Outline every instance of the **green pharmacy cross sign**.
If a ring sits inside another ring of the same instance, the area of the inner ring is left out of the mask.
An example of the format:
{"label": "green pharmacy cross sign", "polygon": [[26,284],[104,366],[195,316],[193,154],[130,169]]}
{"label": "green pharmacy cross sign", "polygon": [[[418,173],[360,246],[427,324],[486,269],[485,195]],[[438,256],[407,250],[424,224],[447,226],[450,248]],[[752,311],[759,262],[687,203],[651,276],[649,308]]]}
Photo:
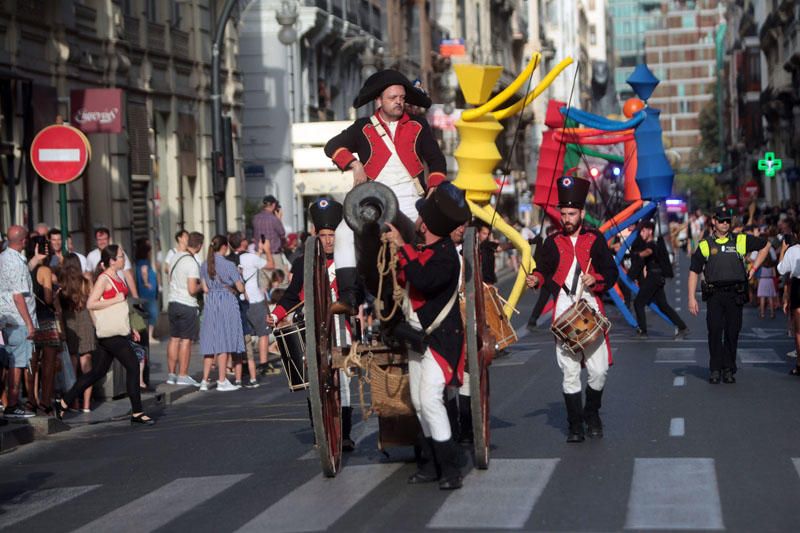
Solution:
{"label": "green pharmacy cross sign", "polygon": [[782,166],[782,159],[775,159],[775,154],[772,152],[768,152],[764,154],[764,158],[758,161],[758,169],[764,171],[767,177],[775,177],[776,171],[781,170]]}

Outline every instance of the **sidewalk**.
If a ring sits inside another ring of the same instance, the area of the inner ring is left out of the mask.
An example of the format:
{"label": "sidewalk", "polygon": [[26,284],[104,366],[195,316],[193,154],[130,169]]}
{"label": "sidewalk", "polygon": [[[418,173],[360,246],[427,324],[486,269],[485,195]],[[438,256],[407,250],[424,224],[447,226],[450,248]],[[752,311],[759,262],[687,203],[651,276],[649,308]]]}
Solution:
{"label": "sidewalk", "polygon": [[[14,421],[9,420],[6,425],[0,425],[0,453],[4,453],[18,446],[52,434],[68,430],[72,427],[122,420],[130,416],[130,403],[126,395],[118,399],[108,399],[99,403],[94,402],[92,413],[66,413],[63,422],[52,416],[39,415],[29,419]],[[156,391],[142,394],[143,407],[146,412],[158,407],[168,406],[178,399],[199,390],[197,387],[189,386],[168,385],[165,383],[167,378],[167,341],[150,345],[150,384]],[[190,375],[198,377],[202,374],[202,358],[199,353],[199,344],[194,343],[189,371]],[[106,378],[106,383],[110,383],[113,377],[110,371]]]}

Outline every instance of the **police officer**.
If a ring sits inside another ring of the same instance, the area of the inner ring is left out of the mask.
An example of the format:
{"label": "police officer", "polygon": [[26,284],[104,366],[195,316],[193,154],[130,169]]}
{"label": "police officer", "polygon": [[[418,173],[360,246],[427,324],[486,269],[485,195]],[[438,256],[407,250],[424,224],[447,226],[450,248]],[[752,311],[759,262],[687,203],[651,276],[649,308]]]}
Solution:
{"label": "police officer", "polygon": [[[709,383],[714,384],[723,383],[735,383],[737,342],[742,324],[742,309],[748,298],[748,282],[764,261],[771,247],[770,243],[764,239],[746,234],[731,233],[732,210],[719,206],[713,213],[713,232],[701,241],[692,256],[688,281],[688,304],[690,313],[696,316],[699,312],[699,307],[695,294],[700,273],[704,274],[703,298],[707,303],[707,321],[710,362]],[[744,260],[752,251],[760,251],[748,272]]]}

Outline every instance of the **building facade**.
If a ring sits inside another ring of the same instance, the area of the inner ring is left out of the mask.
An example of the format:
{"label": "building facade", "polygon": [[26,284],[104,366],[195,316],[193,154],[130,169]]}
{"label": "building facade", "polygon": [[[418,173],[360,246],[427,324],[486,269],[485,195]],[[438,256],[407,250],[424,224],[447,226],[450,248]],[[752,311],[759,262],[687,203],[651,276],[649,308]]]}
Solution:
{"label": "building facade", "polygon": [[677,1],[663,2],[657,27],[647,30],[645,34],[646,63],[660,82],[648,103],[661,110],[661,123],[668,145],[681,157],[679,165],[683,167],[689,164],[691,152],[700,142],[699,116],[702,109],[716,97],[713,87],[717,81],[717,50],[715,38],[718,26],[724,22],[724,3],[719,0]]}
{"label": "building facade", "polygon": [[619,101],[623,102],[634,95],[632,89],[627,85],[626,81],[637,64],[645,63],[645,35],[648,30],[655,29],[661,16],[661,0],[607,0],[609,13],[613,31],[614,75],[615,85]]}
{"label": "building facade", "polygon": [[[93,247],[93,229],[98,226],[110,227],[114,238],[132,254],[132,243],[139,238],[148,238],[164,252],[173,245],[173,235],[178,228],[201,231],[210,238],[216,225],[211,170],[210,81],[211,35],[222,1],[208,0],[161,2],[138,0],[35,0],[0,3],[0,133],[4,173],[0,191],[0,225],[4,230],[14,223],[30,226],[38,221],[59,227],[58,187],[43,180],[34,172],[27,153],[34,134],[60,117],[66,122],[83,129],[86,117],[118,116],[119,132],[88,133],[93,155],[84,176],[68,185],[69,228],[77,250],[83,252]],[[234,65],[238,36],[232,23],[227,29],[223,58],[223,104],[238,131],[241,85]],[[242,224],[241,177],[237,175],[226,180],[227,227],[234,230]],[[96,100],[87,89],[109,89],[117,104]]]}

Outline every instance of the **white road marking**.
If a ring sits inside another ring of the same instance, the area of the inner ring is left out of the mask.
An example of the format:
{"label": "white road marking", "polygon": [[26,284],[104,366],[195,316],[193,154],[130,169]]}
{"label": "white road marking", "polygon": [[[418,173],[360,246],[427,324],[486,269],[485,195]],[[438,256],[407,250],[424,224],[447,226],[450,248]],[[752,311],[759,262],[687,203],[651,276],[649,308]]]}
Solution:
{"label": "white road marking", "polygon": [[655,362],[660,363],[672,364],[677,363],[692,363],[696,362],[696,349],[693,347],[684,347],[680,348],[657,348]]}
{"label": "white road marking", "polygon": [[39,161],[44,162],[80,162],[80,149],[38,149]]}
{"label": "white road marking", "polygon": [[680,387],[685,386],[686,382],[686,378],[683,376],[677,376],[679,377],[675,377],[673,382],[673,386],[678,387]]}
{"label": "white road marking", "polygon": [[792,461],[798,474],[799,476],[800,474],[800,458],[792,458]]}
{"label": "white road marking", "polygon": [[676,418],[671,418],[670,424],[669,435],[672,437],[681,437],[685,436],[685,420],[681,417]]}
{"label": "white road marking", "polygon": [[14,497],[10,500],[0,503],[0,529],[5,529],[19,522],[34,516],[78,497],[101,486],[100,485],[83,486],[56,488],[27,491]]}
{"label": "white road marking", "polygon": [[630,492],[625,528],[640,530],[646,529],[667,530],[679,529],[690,530],[720,530],[724,528],[714,460],[710,458],[636,458]]}
{"label": "white road marking", "polygon": [[84,533],[93,533],[100,531],[134,530],[145,532],[154,531],[204,503],[252,474],[239,474],[185,478],[179,478],[123,506],[118,508],[74,531]]}
{"label": "white road marking", "polygon": [[474,470],[465,478],[463,488],[450,495],[428,524],[429,528],[452,530],[457,529],[522,529],[528,520],[535,505],[545,488],[559,460],[555,459],[493,459],[489,470]]}
{"label": "white road marking", "polygon": [[784,358],[771,348],[739,348],[738,353],[740,361],[744,364],[785,364]]}
{"label": "white road marking", "polygon": [[375,488],[400,468],[403,464],[378,464],[370,465],[347,466],[334,478],[327,478],[320,474],[291,492],[244,525],[238,532],[261,532],[280,533],[318,531],[327,529],[345,514]]}

